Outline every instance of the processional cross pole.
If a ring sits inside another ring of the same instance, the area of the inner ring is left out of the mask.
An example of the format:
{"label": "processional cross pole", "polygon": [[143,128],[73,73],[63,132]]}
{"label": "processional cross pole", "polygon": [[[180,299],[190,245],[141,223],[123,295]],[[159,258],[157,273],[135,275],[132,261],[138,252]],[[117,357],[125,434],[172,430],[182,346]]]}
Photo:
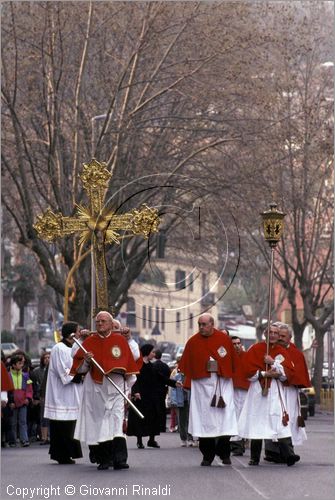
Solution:
{"label": "processional cross pole", "polygon": [[[269,243],[271,251],[271,256],[269,288],[267,328],[268,328],[267,336],[266,353],[268,356],[269,352],[269,344],[272,303],[273,281],[274,255],[274,251],[281,238],[283,232],[284,226],[283,220],[286,214],[283,213],[277,210],[277,203],[270,203],[270,210],[261,213],[263,224],[264,239]],[[262,393],[263,397],[268,395],[268,379],[266,377]],[[266,365],[267,370],[268,365]]]}
{"label": "processional cross pole", "polygon": [[[89,206],[75,205],[77,210],[77,217],[68,217],[60,213],[53,213],[49,207],[42,216],[38,216],[34,227],[40,238],[50,242],[56,239],[74,234],[79,234],[79,244],[83,245],[91,240],[91,247],[94,257],[96,287],[97,311],[109,309],[108,299],[107,272],[105,260],[105,244],[115,243],[120,245],[120,240],[126,237],[118,231],[129,231],[135,235],[140,235],[147,239],[151,233],[157,232],[160,221],[157,210],[144,205],[139,209],[134,209],[126,214],[116,214],[114,210],[104,206],[105,195],[111,175],[105,163],[101,163],[93,158],[90,163],[83,165],[83,171],[80,177],[84,189],[89,199]],[[64,320],[67,320],[68,303],[64,303]],[[90,301],[94,302],[93,295]],[[76,262],[72,269],[77,266]]]}

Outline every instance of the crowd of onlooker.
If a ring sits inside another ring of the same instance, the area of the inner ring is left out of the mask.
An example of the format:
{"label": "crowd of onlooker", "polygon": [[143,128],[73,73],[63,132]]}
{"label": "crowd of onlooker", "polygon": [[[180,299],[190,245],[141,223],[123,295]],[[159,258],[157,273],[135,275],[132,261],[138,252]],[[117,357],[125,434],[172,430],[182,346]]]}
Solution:
{"label": "crowd of onlooker", "polygon": [[47,420],[43,417],[44,409],[44,402],[46,385],[47,371],[50,357],[50,353],[43,352],[40,357],[40,365],[34,368],[29,357],[23,350],[18,350],[7,357],[1,352],[2,367],[8,374],[8,388],[1,387],[1,447],[15,447],[17,446],[28,447],[32,441],[39,441],[41,445],[49,444],[49,425]]}

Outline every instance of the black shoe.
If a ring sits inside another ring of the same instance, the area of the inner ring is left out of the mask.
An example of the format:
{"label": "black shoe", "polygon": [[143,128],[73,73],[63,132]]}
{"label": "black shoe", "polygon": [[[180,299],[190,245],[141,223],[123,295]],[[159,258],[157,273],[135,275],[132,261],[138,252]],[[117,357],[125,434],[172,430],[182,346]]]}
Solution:
{"label": "black shoe", "polygon": [[160,448],[159,444],[155,441],[150,441],[150,439],[147,443],[147,446],[150,447],[156,448]]}
{"label": "black shoe", "polygon": [[91,450],[89,453],[89,459],[91,463],[97,463],[97,460],[95,455]]}
{"label": "black shoe", "polygon": [[258,466],[259,464],[259,460],[251,459],[248,464],[248,465],[253,466]]}
{"label": "black shoe", "polygon": [[51,443],[47,440],[43,440],[39,443],[42,447],[42,445],[47,445]]}
{"label": "black shoe", "polygon": [[226,457],[222,459],[222,463],[226,465],[231,465],[232,462],[231,461],[230,457]]}
{"label": "black shoe", "polygon": [[279,464],[285,463],[287,462],[279,458],[275,458],[270,456],[264,456],[264,460],[268,462]]}
{"label": "black shoe", "polygon": [[232,452],[232,455],[235,456],[243,456],[244,452]]}
{"label": "black shoe", "polygon": [[74,460],[70,458],[66,459],[60,460],[58,460],[58,463],[62,465],[65,464],[74,464],[76,463],[75,460]]}
{"label": "black shoe", "polygon": [[291,466],[293,465],[300,460],[300,456],[298,455],[292,455],[287,458],[287,466]]}
{"label": "black shoe", "polygon": [[102,463],[98,465],[97,470],[107,470],[109,468],[110,464],[108,463]]}
{"label": "black shoe", "polygon": [[114,470],[116,470],[129,469],[129,465],[126,463],[116,463],[118,464],[114,464]]}
{"label": "black shoe", "polygon": [[143,449],[146,447],[142,444],[144,443],[137,443],[137,448],[139,449]]}
{"label": "black shoe", "polygon": [[207,460],[202,460],[201,464],[199,465],[204,466],[211,466],[211,462]]}

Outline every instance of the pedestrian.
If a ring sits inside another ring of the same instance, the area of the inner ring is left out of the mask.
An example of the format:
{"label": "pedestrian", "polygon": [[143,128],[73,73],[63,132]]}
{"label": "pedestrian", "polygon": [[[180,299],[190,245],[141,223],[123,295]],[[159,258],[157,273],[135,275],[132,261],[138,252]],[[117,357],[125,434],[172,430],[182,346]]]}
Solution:
{"label": "pedestrian", "polygon": [[49,433],[49,421],[44,416],[44,404],[45,400],[41,392],[43,381],[50,359],[50,352],[43,352],[40,357],[40,365],[34,369],[31,373],[31,379],[33,383],[33,399],[32,403],[35,410],[38,414],[36,419],[38,427],[37,432],[41,440],[39,445],[46,445],[50,443],[48,435]]}
{"label": "pedestrian", "polygon": [[[284,381],[283,387],[288,415],[289,415],[289,423],[291,430],[292,438],[288,438],[288,444],[294,454],[294,446],[302,445],[307,438],[304,421],[301,414],[299,388],[310,387],[311,383],[304,355],[295,345],[292,341],[292,333],[290,327],[284,323],[278,322],[273,324],[279,328],[279,338],[277,343],[285,349],[294,365],[294,374],[290,377],[290,381]],[[285,461],[283,456],[281,455],[278,443],[266,440],[265,443],[265,460],[270,462],[281,463]]]}
{"label": "pedestrian", "polygon": [[70,321],[63,324],[61,332],[62,339],[51,349],[46,388],[44,418],[49,419],[50,425],[50,447],[49,452],[51,460],[55,460],[60,464],[74,464],[76,458],[82,458],[82,453],[80,442],[74,438],[74,431],[79,410],[79,406],[82,395],[82,388],[81,377],[75,377],[70,374],[72,363],[71,349],[74,342],[72,335],[79,336],[79,325],[75,322]]}
{"label": "pedestrian", "polygon": [[[243,369],[243,361],[246,354],[240,338],[237,336],[232,336],[231,338],[236,354],[236,363],[233,375],[234,397],[234,401],[237,419],[238,419],[244,404],[250,383],[245,376]],[[230,441],[231,451],[233,456],[243,456],[245,449],[245,440],[239,436],[233,436]]]}
{"label": "pedestrian", "polygon": [[152,362],[155,357],[154,346],[148,343],[141,346],[140,350],[143,358],[143,363],[139,373],[137,379],[132,388],[132,398],[135,405],[144,416],[144,420],[139,420],[136,415],[130,412],[128,418],[128,423],[127,436],[137,436],[137,446],[140,450],[144,448],[143,437],[150,436],[146,446],[154,448],[160,448],[155,438],[160,434],[162,418],[161,415],[162,407],[161,409],[160,389],[162,383],[174,387],[182,385],[165,377],[155,368]]}
{"label": "pedestrian", "polygon": [[[189,412],[190,392],[189,390],[182,387],[178,387],[174,388],[170,388],[170,399],[171,411],[173,408],[177,410],[178,425],[178,429],[181,441],[181,446],[184,447],[188,446],[192,448],[195,444],[192,435],[188,431]],[[180,356],[175,367],[171,374],[171,379],[181,382],[183,385],[185,377],[179,369],[179,364]]]}
{"label": "pedestrian", "polygon": [[12,413],[8,406],[8,401],[9,393],[11,394],[14,389],[13,381],[7,370],[5,363],[6,359],[2,350],[1,353],[1,447],[7,447],[7,440],[10,427],[10,417]]}
{"label": "pedestrian", "polygon": [[185,374],[185,381],[184,386],[191,389],[189,425],[189,433],[194,437],[199,437],[199,448],[203,456],[201,466],[210,466],[217,454],[224,464],[231,465],[230,454],[230,436],[238,434],[234,398],[233,384],[232,380],[235,358],[235,352],[231,340],[228,335],[214,328],[214,317],[207,313],[199,316],[198,323],[199,331],[187,341],[179,366],[180,371]]}
{"label": "pedestrian", "polygon": [[157,391],[159,399],[160,409],[160,432],[166,432],[166,399],[168,388],[165,381],[169,379],[171,374],[171,371],[169,367],[166,363],[162,361],[162,351],[158,349],[154,349],[154,361],[153,365],[154,369],[160,376],[157,377]]}
{"label": "pedestrian", "polygon": [[15,447],[17,438],[17,429],[18,427],[20,440],[23,447],[27,447],[30,445],[28,436],[27,413],[27,409],[33,397],[32,382],[29,377],[29,373],[23,371],[25,361],[22,354],[12,355],[10,361],[10,375],[13,383],[14,389],[10,394],[8,405],[11,411],[10,420],[9,443],[10,447]]}
{"label": "pedestrian", "polygon": [[92,454],[91,458],[98,464],[98,470],[107,470],[110,466],[117,470],[122,469],[128,469],[129,465],[125,462],[124,453],[125,449],[123,427],[125,415],[125,404],[124,399],[116,389],[91,361],[93,357],[124,394],[127,387],[131,387],[136,378],[137,366],[126,339],[118,333],[113,333],[113,317],[108,311],[100,311],[96,318],[96,326],[97,330],[85,339],[82,344],[87,351],[86,355],[81,348],[74,355],[71,373],[86,373],[83,386],[83,393],[78,420],[75,431],[75,436],[78,440],[86,442],[90,447]]}
{"label": "pedestrian", "polygon": [[263,439],[277,440],[288,467],[300,459],[290,449],[286,440],[291,434],[284,397],[283,382],[290,379],[294,372],[294,367],[286,351],[277,344],[280,329],[272,324],[265,328],[264,335],[269,337],[269,350],[267,355],[267,343],[263,341],[251,346],[244,357],[244,366],[245,376],[250,380],[250,385],[243,408],[240,415],[238,423],[239,430],[238,434],[244,438],[251,440],[250,449],[252,454],[248,465],[255,466],[259,465]]}

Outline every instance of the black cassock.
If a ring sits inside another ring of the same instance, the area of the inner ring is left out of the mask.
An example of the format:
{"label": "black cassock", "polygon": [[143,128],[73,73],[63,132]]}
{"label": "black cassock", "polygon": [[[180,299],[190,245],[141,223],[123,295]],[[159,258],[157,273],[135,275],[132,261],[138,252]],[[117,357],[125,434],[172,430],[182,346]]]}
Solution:
{"label": "black cassock", "polygon": [[139,418],[137,414],[129,408],[127,435],[140,437],[145,436],[156,436],[160,434],[161,430],[161,424],[163,417],[162,412],[166,411],[161,404],[161,390],[162,382],[170,386],[175,387],[176,381],[169,379],[156,370],[153,363],[143,363],[142,367],[135,383],[132,388],[132,396],[136,393],[140,393],[142,399],[138,400],[133,400],[134,403],[144,416],[144,419]]}

